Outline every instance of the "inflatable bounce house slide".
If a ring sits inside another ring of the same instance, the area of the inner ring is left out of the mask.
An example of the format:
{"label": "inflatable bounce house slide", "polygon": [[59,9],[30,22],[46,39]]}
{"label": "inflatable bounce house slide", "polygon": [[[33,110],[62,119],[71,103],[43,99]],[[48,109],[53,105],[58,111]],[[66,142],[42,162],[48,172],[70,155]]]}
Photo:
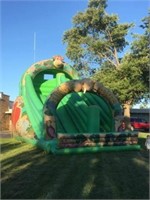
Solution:
{"label": "inflatable bounce house slide", "polygon": [[41,61],[34,64],[24,73],[20,82],[20,90],[19,95],[14,103],[12,115],[13,132],[17,138],[24,141],[40,147],[46,151],[56,154],[62,154],[91,152],[108,151],[131,150],[137,150],[141,147],[138,144],[138,133],[129,131],[125,132],[115,132],[115,117],[121,112],[121,107],[118,101],[112,92],[105,87],[99,82],[94,81],[90,79],[80,79],[76,71],[71,66],[64,62],[62,56],[56,56],[51,59]]}

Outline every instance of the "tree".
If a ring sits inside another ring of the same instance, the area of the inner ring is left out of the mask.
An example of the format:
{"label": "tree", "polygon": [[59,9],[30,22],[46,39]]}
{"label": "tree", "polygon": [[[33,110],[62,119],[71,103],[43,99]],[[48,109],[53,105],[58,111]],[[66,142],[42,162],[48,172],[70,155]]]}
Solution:
{"label": "tree", "polygon": [[124,49],[128,43],[124,37],[128,34],[128,30],[134,25],[132,24],[118,24],[118,15],[109,15],[105,10],[107,6],[106,0],[90,0],[88,4],[88,8],[84,12],[80,12],[73,18],[73,22],[74,26],[73,28],[65,32],[63,40],[67,45],[67,51],[66,55],[75,63],[75,67],[80,66],[80,70],[83,69],[83,63],[88,63],[92,64],[95,63],[100,66],[99,70],[94,74],[93,79],[98,80],[103,83],[107,87],[113,90],[122,104],[124,109],[124,115],[130,117],[130,108],[133,104],[138,102],[145,97],[148,92],[148,40],[148,35],[149,31],[148,24],[149,18],[147,17],[143,20],[144,24],[142,26],[143,29],[147,31],[142,35],[135,36],[134,35],[135,39],[131,46],[131,52],[125,55],[123,58],[119,57],[120,54]]}
{"label": "tree", "polygon": [[102,81],[105,85],[113,90],[116,94],[123,105],[124,111],[124,115],[129,117],[130,115],[130,108],[133,104],[138,103],[142,100],[148,100],[149,88],[149,71],[150,67],[149,62],[149,29],[148,22],[150,21],[150,17],[146,17],[142,20],[144,24],[140,26],[145,30],[143,35],[134,35],[134,40],[132,44],[131,45],[131,51],[122,58],[120,68],[121,69],[117,70],[109,66],[107,68],[105,64],[93,77],[94,79]]}
{"label": "tree", "polygon": [[137,64],[141,70],[142,77],[146,87],[148,88],[149,86],[149,75],[150,63],[149,56],[150,42],[149,44],[150,38],[150,10],[147,16],[142,19],[143,24],[139,26],[144,30],[144,33],[141,35],[134,35],[135,40],[133,42],[131,47],[131,51],[130,58],[134,60]]}
{"label": "tree", "polygon": [[129,28],[133,26],[133,24],[118,24],[118,16],[113,14],[109,15],[105,10],[107,6],[106,0],[89,0],[88,7],[85,12],[80,12],[73,18],[73,22],[74,26],[73,28],[65,32],[63,40],[67,45],[67,50],[66,54],[71,60],[75,62],[75,67],[79,65],[82,66],[86,66],[82,63],[96,63],[99,65],[107,61],[117,69],[119,68],[120,64],[120,60],[118,56],[118,53],[122,52],[124,48],[128,44],[125,38],[128,32]]}

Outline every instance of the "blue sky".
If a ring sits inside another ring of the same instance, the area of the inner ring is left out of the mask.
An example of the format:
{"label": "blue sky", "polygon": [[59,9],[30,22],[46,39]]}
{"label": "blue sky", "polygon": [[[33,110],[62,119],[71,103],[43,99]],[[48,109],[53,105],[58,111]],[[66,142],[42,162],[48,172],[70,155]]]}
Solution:
{"label": "blue sky", "polygon": [[[38,0],[27,1],[1,0],[1,61],[0,66],[1,74],[0,91],[6,93],[4,94],[10,95],[10,99],[13,100],[18,96],[19,86],[19,82],[23,73],[28,68],[33,64],[34,60],[34,34],[36,31],[36,40],[35,61],[37,61],[50,58],[55,55],[59,54],[65,57],[65,62],[71,63],[65,55],[65,46],[62,42],[63,35],[66,30],[72,28],[72,18],[80,11],[84,11],[87,7],[87,0],[58,0],[36,1]],[[141,23],[141,19],[145,17],[148,13],[149,1],[147,0],[108,0],[108,5],[107,10],[109,14],[113,13],[118,15],[121,23],[132,22],[136,23],[136,27],[131,31],[134,33],[142,33],[142,29],[138,27]],[[128,39],[131,41],[131,37],[129,35]]]}

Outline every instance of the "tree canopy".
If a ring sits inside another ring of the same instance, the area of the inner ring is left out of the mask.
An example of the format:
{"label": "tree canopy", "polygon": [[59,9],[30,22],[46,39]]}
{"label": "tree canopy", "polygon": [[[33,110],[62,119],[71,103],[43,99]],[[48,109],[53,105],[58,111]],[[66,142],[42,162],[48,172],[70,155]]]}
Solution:
{"label": "tree canopy", "polygon": [[[75,67],[78,67],[78,70],[86,70],[85,63],[90,64],[96,63],[99,67],[91,78],[98,80],[113,91],[123,105],[128,105],[130,106],[137,103],[148,95],[149,87],[149,32],[150,26],[149,28],[150,17],[145,17],[142,21],[141,27],[144,33],[141,35],[133,35],[133,41],[130,47],[130,53],[121,54],[128,43],[126,39],[129,29],[135,24],[131,23],[118,24],[118,16],[114,14],[108,14],[106,11],[107,4],[107,0],[89,0],[88,7],[84,12],[80,12],[73,18],[73,22],[74,26],[69,30],[65,32],[63,40],[67,45],[67,50],[66,55],[75,63]],[[120,58],[119,55],[123,55]]]}
{"label": "tree canopy", "polygon": [[131,105],[137,103],[142,99],[148,100],[147,99],[149,98],[147,98],[149,90],[149,71],[150,67],[149,60],[149,30],[148,21],[150,21],[150,17],[146,17],[142,20],[143,24],[141,26],[144,30],[144,34],[140,35],[134,35],[134,40],[132,44],[131,43],[131,48],[130,53],[125,54],[121,61],[120,67],[119,70],[117,70],[109,65],[104,65],[99,69],[97,73],[94,74],[93,78],[97,80],[102,81],[106,86],[110,88],[115,92],[119,99],[122,104],[127,103]]}
{"label": "tree canopy", "polygon": [[79,12],[73,19],[73,28],[65,32],[63,40],[67,45],[67,50],[66,55],[73,61],[77,64],[88,63],[98,63],[99,65],[107,61],[116,68],[118,68],[120,64],[120,60],[117,53],[121,53],[128,43],[124,37],[128,34],[128,30],[134,25],[129,23],[119,24],[118,21],[118,16],[114,14],[109,15],[105,10],[107,6],[106,0],[90,0],[88,4],[88,8],[83,12]]}

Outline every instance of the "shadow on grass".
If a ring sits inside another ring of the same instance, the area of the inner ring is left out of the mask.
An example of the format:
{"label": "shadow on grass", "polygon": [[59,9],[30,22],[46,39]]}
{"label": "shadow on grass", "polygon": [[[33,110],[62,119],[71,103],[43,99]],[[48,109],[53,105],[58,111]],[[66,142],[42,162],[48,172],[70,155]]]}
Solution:
{"label": "shadow on grass", "polygon": [[[102,199],[148,199],[149,195],[149,184],[148,173],[149,175],[148,168],[148,161],[147,161],[137,154],[141,153],[139,152],[116,152],[116,153],[109,156],[109,160],[106,159],[107,155],[104,153],[103,155],[104,157],[102,162],[98,162],[97,165],[101,166],[101,173],[96,173],[96,177],[93,183],[93,185],[95,185],[92,189],[88,197],[90,199],[97,199],[98,197]],[[99,186],[99,191],[97,187],[97,186]]]}
{"label": "shadow on grass", "polygon": [[49,154],[46,154],[41,150],[34,148],[28,151],[28,145],[26,144],[27,148],[27,152],[22,152],[7,159],[2,161],[2,178],[1,193],[2,199],[148,199],[149,195],[149,186],[148,177],[149,173],[148,166],[148,153],[144,148],[144,140],[140,139],[140,143],[142,147],[141,151],[111,152],[105,152],[92,154],[68,155],[57,156]]}
{"label": "shadow on grass", "polygon": [[22,146],[22,144],[20,143],[10,144],[12,143],[4,143],[6,144],[2,144],[1,153],[5,153],[6,152],[17,148]]}

